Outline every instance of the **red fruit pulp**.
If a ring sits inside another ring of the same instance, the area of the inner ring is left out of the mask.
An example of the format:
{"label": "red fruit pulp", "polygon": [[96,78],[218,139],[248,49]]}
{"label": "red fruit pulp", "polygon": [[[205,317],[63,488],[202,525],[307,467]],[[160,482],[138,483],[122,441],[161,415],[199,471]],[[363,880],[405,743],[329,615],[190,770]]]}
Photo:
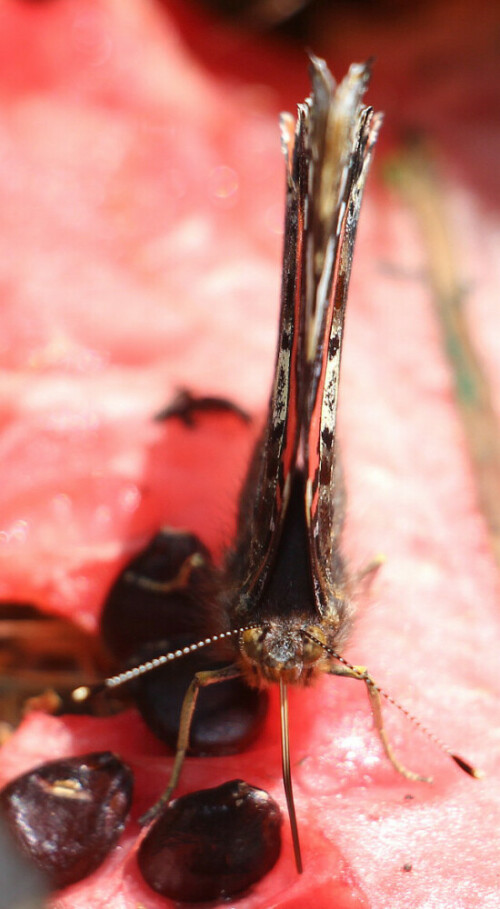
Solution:
{"label": "red fruit pulp", "polygon": [[[293,103],[306,95],[305,59],[294,51],[271,53],[241,39],[244,55],[214,26],[206,38],[223,43],[224,76],[211,74],[188,49],[172,9],[137,0],[61,0],[37,5],[5,0],[1,15],[0,230],[2,237],[2,320],[0,597],[32,601],[94,629],[103,597],[118,569],[162,523],[191,528],[218,554],[231,537],[237,491],[255,434],[228,417],[203,418],[196,432],[150,421],[180,385],[202,393],[229,395],[256,414],[263,414],[273,362],[278,301],[284,176],[276,118],[283,94]],[[383,183],[372,174],[361,219],[348,314],[341,394],[341,434],[349,500],[345,547],[355,569],[383,550],[387,558],[366,601],[348,657],[369,666],[375,678],[456,749],[488,772],[482,783],[466,778],[400,716],[387,709],[387,726],[399,754],[414,769],[435,775],[433,787],[399,779],[380,751],[361,685],[327,677],[312,689],[291,693],[291,739],[294,782],[306,873],[296,876],[287,827],[282,858],[271,874],[237,905],[247,907],[471,909],[497,906],[500,809],[496,739],[499,689],[494,657],[500,634],[496,574],[453,399],[451,379],[425,280],[425,256],[411,216]],[[34,713],[1,751],[2,782],[41,761],[97,749],[115,749],[136,771],[136,819],[161,792],[171,764],[134,712],[111,720],[55,719]],[[498,311],[493,307],[491,237],[499,222],[492,206],[454,176],[448,189],[466,276],[478,275],[471,302],[474,336],[483,343],[496,401],[499,397]],[[411,121],[419,88],[426,28],[405,39],[405,54],[388,26],[387,36],[346,30],[341,62],[380,50],[382,75],[371,96],[385,99],[393,117]],[[166,906],[139,879],[133,855],[139,826],[132,822],[115,852],[93,877],[53,898],[56,908]],[[242,756],[187,761],[178,794],[238,777],[269,790],[283,805],[276,702],[264,736]],[[429,125],[450,115],[450,135],[466,135],[463,115],[437,90],[428,97]],[[471,8],[461,32],[452,31],[463,58],[484,38]],[[273,88],[251,81],[242,61],[260,56]],[[471,110],[484,85],[479,75],[462,86]],[[189,28],[208,28],[191,13]],[[419,126],[427,108],[420,102]]]}

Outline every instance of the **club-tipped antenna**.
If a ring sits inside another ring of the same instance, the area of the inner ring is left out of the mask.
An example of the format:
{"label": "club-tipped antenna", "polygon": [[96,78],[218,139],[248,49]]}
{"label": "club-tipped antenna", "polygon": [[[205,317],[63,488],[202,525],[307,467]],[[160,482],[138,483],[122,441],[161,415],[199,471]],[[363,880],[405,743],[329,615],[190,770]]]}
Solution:
{"label": "club-tipped antenna", "polygon": [[162,654],[134,667],[107,678],[101,682],[88,686],[81,686],[73,690],[71,696],[74,701],[80,703],[104,691],[112,690],[138,678],[165,665],[222,640],[240,635],[246,631],[260,627],[259,625],[251,624],[219,633],[178,649]]}
{"label": "club-tipped antenna", "polygon": [[406,708],[397,701],[374,681],[365,668],[361,669],[348,661],[332,648],[325,644],[309,632],[304,629],[303,634],[319,646],[331,656],[352,671],[353,676],[363,681],[396,708],[442,751],[450,757],[459,768],[471,777],[478,779],[483,778],[483,772],[458,755]]}
{"label": "club-tipped antenna", "polygon": [[303,869],[299,836],[293,794],[293,790],[290,765],[289,734],[288,701],[287,685],[280,676],[280,709],[283,781],[290,823],[296,868],[298,873],[302,873]]}

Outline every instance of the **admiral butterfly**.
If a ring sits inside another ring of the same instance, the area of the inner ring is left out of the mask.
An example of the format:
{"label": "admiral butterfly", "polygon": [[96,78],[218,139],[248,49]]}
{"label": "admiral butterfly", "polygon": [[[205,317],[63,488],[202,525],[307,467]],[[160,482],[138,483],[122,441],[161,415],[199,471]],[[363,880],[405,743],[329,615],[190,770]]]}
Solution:
{"label": "admiral butterfly", "polygon": [[[277,358],[267,420],[250,465],[241,495],[236,541],[221,570],[213,569],[226,626],[217,634],[154,659],[105,681],[106,687],[113,688],[180,657],[227,638],[234,643],[234,663],[226,668],[197,672],[184,696],[174,764],[168,789],[143,820],[148,823],[170,799],[178,781],[189,742],[191,724],[200,688],[241,674],[256,689],[276,682],[280,688],[283,775],[297,870],[303,870],[290,771],[287,688],[290,684],[309,685],[320,672],[360,679],[366,684],[376,727],[387,756],[397,770],[410,779],[428,779],[405,768],[394,755],[382,724],[381,694],[413,720],[409,713],[381,689],[364,668],[351,665],[341,654],[352,626],[351,588],[340,549],[344,509],[344,494],[336,441],[336,419],[344,321],[356,231],[364,187],[382,116],[361,103],[370,75],[370,64],[353,64],[343,81],[337,86],[324,61],[311,56],[312,93],[298,108],[297,120],[287,113],[281,117],[282,147],[286,163],[286,202],[283,270]],[[467,773],[476,777],[480,773],[449,749],[419,723],[420,728]],[[90,690],[82,688],[74,697],[87,697]]]}

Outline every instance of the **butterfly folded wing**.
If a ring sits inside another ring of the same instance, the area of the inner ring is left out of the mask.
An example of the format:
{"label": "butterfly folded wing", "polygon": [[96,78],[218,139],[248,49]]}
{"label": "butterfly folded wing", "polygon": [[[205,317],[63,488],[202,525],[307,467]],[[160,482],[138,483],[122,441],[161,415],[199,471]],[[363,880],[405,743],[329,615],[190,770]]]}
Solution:
{"label": "butterfly folded wing", "polygon": [[[282,117],[282,146],[286,161],[287,189],[281,305],[275,375],[265,427],[256,449],[242,493],[236,542],[226,564],[233,625],[274,620],[277,609],[298,627],[326,619],[348,630],[348,608],[343,564],[338,545],[342,524],[342,486],[335,448],[337,398],[344,317],[357,220],[371,153],[381,118],[362,106],[362,97],[369,79],[369,65],[354,64],[338,87],[323,60],[311,56],[312,93],[299,107],[296,123],[289,114]],[[304,569],[297,571],[295,555],[287,560],[283,552],[300,533],[289,526],[292,520],[304,525],[304,549],[308,551],[309,594],[303,581]],[[296,603],[286,584],[295,570],[294,588],[304,587],[302,601]],[[302,508],[296,508],[298,494],[302,497]]]}
{"label": "butterfly folded wing", "polygon": [[[310,200],[309,217],[305,227],[304,245],[307,249],[305,260],[311,265],[302,282],[303,308],[306,313],[307,359],[308,388],[302,428],[306,482],[306,511],[312,576],[317,610],[320,616],[342,624],[343,613],[348,610],[345,594],[345,574],[339,548],[339,539],[343,522],[343,493],[336,441],[337,404],[345,313],[356,231],[365,182],[373,149],[381,122],[381,116],[362,106],[361,100],[369,79],[369,65],[354,64],[336,91],[324,62],[312,58],[314,103],[311,107]],[[326,97],[330,92],[326,118],[317,99]]]}
{"label": "butterfly folded wing", "polygon": [[271,568],[291,492],[291,482],[296,465],[301,429],[301,361],[305,338],[305,322],[301,297],[301,283],[304,223],[308,173],[307,108],[305,104],[299,106],[297,121],[289,114],[283,114],[281,120],[282,149],[286,160],[286,205],[280,316],[274,378],[265,426],[256,448],[240,498],[236,541],[228,560],[228,575],[238,587],[238,615],[242,620],[261,595]]}

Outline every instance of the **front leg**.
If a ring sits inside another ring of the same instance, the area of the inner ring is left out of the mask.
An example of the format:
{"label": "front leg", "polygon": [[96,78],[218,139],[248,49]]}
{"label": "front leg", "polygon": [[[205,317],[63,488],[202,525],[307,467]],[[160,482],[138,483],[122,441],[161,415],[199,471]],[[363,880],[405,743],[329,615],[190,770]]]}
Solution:
{"label": "front leg", "polygon": [[241,673],[237,665],[233,664],[219,669],[201,671],[195,674],[185,694],[182,705],[175,757],[168,786],[158,800],[140,819],[141,825],[145,825],[154,820],[168,803],[178,783],[183,764],[189,744],[191,726],[198,697],[201,688],[239,677]]}
{"label": "front leg", "polygon": [[384,554],[380,553],[374,557],[362,568],[355,572],[352,579],[352,585],[355,590],[360,585],[368,592],[381,567],[385,564],[386,558]]}
{"label": "front leg", "polygon": [[384,727],[380,695],[378,687],[372,677],[370,676],[365,667],[357,666],[351,668],[339,665],[330,670],[330,674],[361,680],[366,684],[375,727],[380,739],[386,755],[393,766],[401,775],[408,779],[413,781],[432,782],[432,777],[423,776],[407,768],[398,760],[388,739],[386,731]]}

